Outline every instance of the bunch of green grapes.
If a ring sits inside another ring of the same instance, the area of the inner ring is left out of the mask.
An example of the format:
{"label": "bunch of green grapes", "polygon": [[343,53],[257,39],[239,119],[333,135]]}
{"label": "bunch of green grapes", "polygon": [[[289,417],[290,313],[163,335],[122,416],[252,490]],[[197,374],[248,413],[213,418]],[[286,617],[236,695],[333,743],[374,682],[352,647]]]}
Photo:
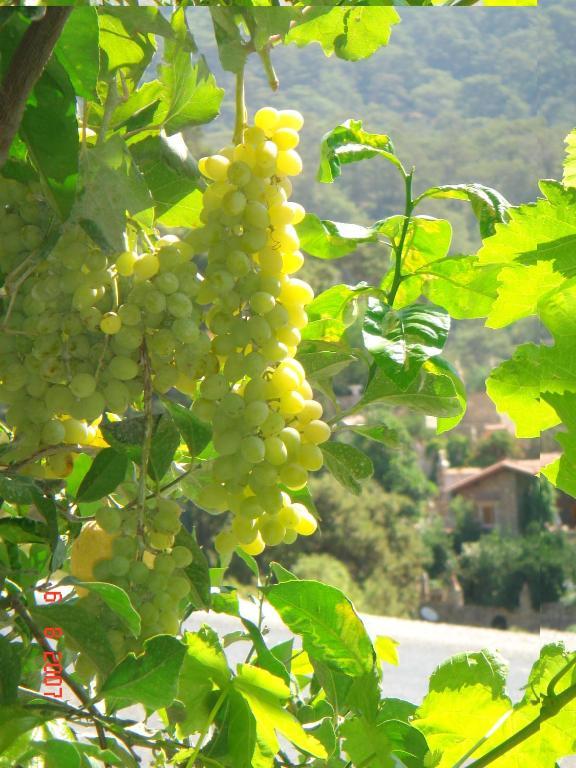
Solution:
{"label": "bunch of green grapes", "polygon": [[0,177],[0,272],[6,277],[11,276],[15,279],[19,276],[21,267],[29,263],[31,255],[42,245],[51,220],[50,211],[42,197],[39,187],[35,184],[26,184],[10,179]]}
{"label": "bunch of green grapes", "polygon": [[319,445],[330,437],[330,428],[322,419],[322,406],[315,400],[303,368],[295,357],[307,319],[305,307],[314,298],[310,285],[294,276],[304,263],[295,226],[305,216],[303,207],[289,200],[292,188],[289,177],[301,173],[302,163],[295,149],[303,119],[297,111],[263,108],[256,113],[254,124],[244,129],[242,142],[201,160],[198,167],[210,183],[204,193],[203,228],[193,236],[196,243],[207,250],[208,264],[196,300],[206,307],[205,322],[211,334],[211,369],[206,371],[192,409],[198,417],[212,424],[214,447],[219,455],[213,463],[210,481],[201,489],[196,500],[201,507],[214,514],[232,512],[232,525],[217,536],[214,546],[225,556],[238,545],[251,554],[259,554],[265,547],[294,542],[298,534],[309,535],[316,529],[316,520],[302,503],[294,503],[289,493],[305,487],[309,472],[321,469],[324,460]]}
{"label": "bunch of green grapes", "polygon": [[125,355],[136,354],[144,341],[151,370],[153,387],[156,392],[163,394],[174,388],[187,395],[195,393],[198,378],[212,371],[209,337],[202,329],[202,312],[196,300],[201,287],[201,279],[193,258],[193,250],[190,244],[171,235],[158,239],[155,249],[140,255],[126,251],[117,258],[116,267],[119,278],[119,292],[123,302],[116,312],[107,314],[107,327],[101,326],[104,331],[112,334],[112,347],[125,349]]}
{"label": "bunch of green grapes", "polygon": [[[104,505],[97,510],[94,522],[86,523],[72,547],[70,573],[81,581],[102,581],[114,584],[125,590],[142,619],[141,635],[137,638],[128,637],[123,627],[97,597],[82,588],[78,588],[84,606],[107,626],[107,635],[117,659],[122,658],[128,651],[140,648],[144,639],[160,633],[177,634],[191,586],[185,570],[192,562],[193,554],[189,548],[181,544],[174,544],[182,526],[180,518],[181,508],[177,501],[158,495],[146,503],[142,532],[138,530],[139,515],[135,506],[120,508]],[[80,668],[90,666],[81,662]]]}
{"label": "bunch of green grapes", "polygon": [[[3,333],[0,342],[0,404],[6,406],[5,421],[18,438],[9,459],[25,458],[43,447],[71,444],[102,445],[97,426],[104,411],[120,415],[141,398],[144,384],[144,349],[155,390],[163,393],[174,387],[190,394],[198,377],[206,372],[205,359],[210,350],[210,340],[200,332],[201,318],[194,301],[200,282],[189,245],[169,235],[137,254],[135,250],[112,255],[98,248],[77,226],[69,228],[45,258],[31,252],[28,262],[22,261],[22,279],[7,283],[2,303]],[[65,476],[72,468],[72,454],[64,448],[32,469],[48,476]],[[42,237],[40,228],[35,226],[35,244]],[[3,218],[17,217],[13,211]],[[26,258],[26,252],[18,254],[18,259]]]}

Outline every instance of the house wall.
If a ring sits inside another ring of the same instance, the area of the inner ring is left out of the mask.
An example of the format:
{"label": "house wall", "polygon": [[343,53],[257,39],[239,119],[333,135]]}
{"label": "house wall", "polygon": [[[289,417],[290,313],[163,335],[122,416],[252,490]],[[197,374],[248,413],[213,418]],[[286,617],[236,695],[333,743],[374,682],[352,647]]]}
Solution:
{"label": "house wall", "polygon": [[480,479],[473,484],[454,492],[452,495],[459,495],[473,502],[479,511],[479,506],[482,502],[493,503],[495,507],[495,528],[507,533],[514,534],[519,532],[518,517],[518,496],[517,473],[503,468],[501,471],[488,475],[485,479]]}

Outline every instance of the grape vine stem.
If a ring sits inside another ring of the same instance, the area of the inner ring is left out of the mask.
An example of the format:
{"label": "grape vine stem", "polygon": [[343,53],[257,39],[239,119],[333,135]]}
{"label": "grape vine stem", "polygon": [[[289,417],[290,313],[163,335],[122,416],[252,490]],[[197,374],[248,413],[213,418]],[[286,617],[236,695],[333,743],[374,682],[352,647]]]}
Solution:
{"label": "grape vine stem", "polygon": [[414,202],[412,198],[412,185],[414,173],[414,167],[409,173],[403,172],[405,188],[405,217],[398,245],[394,247],[395,257],[395,265],[393,281],[388,297],[389,306],[392,307],[403,278],[402,273],[402,262],[403,252],[411,220],[412,213],[414,209]]}

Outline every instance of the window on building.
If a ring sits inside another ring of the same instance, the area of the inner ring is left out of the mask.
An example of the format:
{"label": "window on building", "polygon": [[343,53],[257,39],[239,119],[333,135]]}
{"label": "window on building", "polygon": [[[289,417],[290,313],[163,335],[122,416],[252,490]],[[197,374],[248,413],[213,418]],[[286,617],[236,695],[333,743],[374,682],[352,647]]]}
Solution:
{"label": "window on building", "polygon": [[479,502],[480,520],[481,524],[486,528],[493,528],[496,523],[496,508],[494,503],[490,502]]}

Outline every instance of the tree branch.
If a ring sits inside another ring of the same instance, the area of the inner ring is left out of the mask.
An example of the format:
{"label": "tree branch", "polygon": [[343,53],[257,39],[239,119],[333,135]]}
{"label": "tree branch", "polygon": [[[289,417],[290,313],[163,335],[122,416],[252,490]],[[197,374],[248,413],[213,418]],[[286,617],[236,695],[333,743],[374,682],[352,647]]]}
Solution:
{"label": "tree branch", "polygon": [[72,10],[70,7],[47,8],[43,18],[31,24],[26,31],[13,55],[0,88],[0,167],[4,164],[13,140],[19,128],[29,94],[39,78],[48,62],[66,21]]}
{"label": "tree branch", "polygon": [[[86,710],[95,727],[101,749],[106,749],[107,745],[105,731],[102,725],[99,721],[100,714],[96,708],[90,703],[90,696],[63,668],[60,675],[64,681],[76,696]],[[53,649],[41,630],[34,621],[26,608],[16,596],[9,596],[10,605],[27,627],[32,635],[43,650],[49,652],[53,652]],[[110,768],[107,762],[105,768]]]}

